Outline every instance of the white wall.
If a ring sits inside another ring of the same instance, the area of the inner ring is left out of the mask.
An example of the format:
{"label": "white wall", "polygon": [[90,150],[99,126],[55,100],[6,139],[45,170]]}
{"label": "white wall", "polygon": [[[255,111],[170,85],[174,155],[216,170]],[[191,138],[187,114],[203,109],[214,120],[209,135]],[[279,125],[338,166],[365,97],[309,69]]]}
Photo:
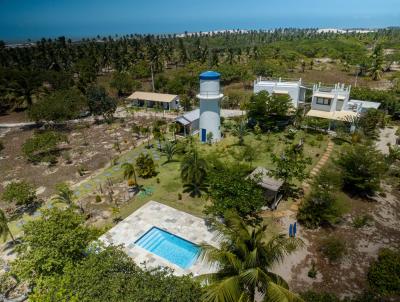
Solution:
{"label": "white wall", "polygon": [[[257,93],[261,91],[266,91],[270,94],[272,94],[274,90],[278,90],[287,91],[292,101],[294,108],[298,108],[298,103],[301,99],[300,86],[290,85],[285,85],[285,83],[279,82],[276,83],[272,82],[259,82],[254,84],[254,90],[253,88],[254,93]],[[305,88],[304,90],[304,92],[303,102],[305,98]]]}
{"label": "white wall", "polygon": [[201,129],[206,129],[206,133],[213,132],[213,141],[217,141],[221,139],[220,122],[220,108],[219,99],[200,99],[200,121],[199,126],[200,134],[201,136]]}

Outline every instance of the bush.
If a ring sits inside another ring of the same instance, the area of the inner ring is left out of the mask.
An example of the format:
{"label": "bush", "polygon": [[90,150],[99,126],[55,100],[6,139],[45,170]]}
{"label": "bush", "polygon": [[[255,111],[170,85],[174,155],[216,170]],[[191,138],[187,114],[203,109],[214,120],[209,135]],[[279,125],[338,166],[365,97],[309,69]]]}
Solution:
{"label": "bush", "polygon": [[232,209],[236,210],[239,215],[243,218],[255,217],[257,212],[266,204],[264,193],[261,187],[250,179],[246,179],[247,173],[246,169],[243,170],[241,166],[236,167],[225,167],[218,169],[212,169],[209,173],[208,177],[209,189],[209,195],[212,201],[210,205],[205,208],[205,213],[221,217],[227,210]]}
{"label": "bush", "polygon": [[49,95],[44,97],[34,104],[29,108],[28,113],[29,118],[35,121],[52,121],[59,122],[72,119],[78,118],[81,113],[85,111],[87,102],[85,97],[78,90],[74,89],[67,90],[62,90],[56,91]]}
{"label": "bush", "polygon": [[335,206],[336,200],[333,195],[329,192],[324,191],[320,189],[312,191],[308,197],[301,203],[297,216],[298,221],[303,224],[308,228],[316,228],[319,226],[328,225],[332,225],[338,222],[341,214]]}
{"label": "bush", "polygon": [[318,272],[315,266],[315,262],[313,260],[310,270],[308,272],[308,277],[311,277],[309,278],[315,279],[317,275]]}
{"label": "bush", "polygon": [[129,187],[133,187],[137,185],[134,179],[128,179],[128,182],[127,183]]}
{"label": "bush", "polygon": [[0,153],[3,149],[4,151],[4,145],[2,141],[0,141]]}
{"label": "bush", "polygon": [[96,195],[95,200],[96,203],[100,203],[102,200],[100,195]]}
{"label": "bush", "polygon": [[20,182],[12,182],[7,185],[3,194],[2,197],[3,200],[9,202],[14,202],[18,205],[27,205],[32,203],[36,201],[36,191],[34,187],[30,184],[24,181]]}
{"label": "bush", "polygon": [[334,262],[338,261],[345,255],[346,251],[346,245],[341,238],[331,236],[326,238],[322,241],[320,249],[324,256],[328,258],[330,262]]}
{"label": "bush", "polygon": [[373,220],[372,216],[368,214],[363,214],[365,215],[361,215],[354,218],[352,224],[354,228],[361,228],[365,226],[370,226]]}
{"label": "bush", "polygon": [[373,194],[380,189],[380,182],[386,170],[386,165],[383,156],[375,148],[372,144],[366,145],[356,144],[356,145],[344,147],[335,162],[340,168],[342,172],[343,182],[345,189],[360,195],[364,195]]}
{"label": "bush", "polygon": [[59,150],[57,146],[60,142],[67,142],[67,138],[66,135],[53,131],[49,131],[41,133],[36,133],[33,137],[26,140],[22,147],[22,151],[26,158],[30,161],[34,163],[42,162],[46,162],[55,163],[59,154]]}
{"label": "bush", "polygon": [[152,177],[156,175],[155,165],[154,160],[149,156],[151,155],[147,154],[141,153],[137,159],[136,160],[137,171],[139,176],[143,178],[148,178]]}
{"label": "bush", "polygon": [[320,172],[314,179],[311,185],[312,189],[310,194],[301,204],[297,216],[298,221],[309,228],[314,228],[328,224],[331,225],[337,223],[341,215],[341,213],[337,206],[337,201],[334,194],[341,186],[341,179],[339,174],[334,170],[330,168],[323,168]]}
{"label": "bush", "polygon": [[385,296],[390,295],[400,295],[400,252],[387,249],[382,249],[379,253],[378,259],[370,266],[368,273],[368,280],[369,284],[373,290]]}

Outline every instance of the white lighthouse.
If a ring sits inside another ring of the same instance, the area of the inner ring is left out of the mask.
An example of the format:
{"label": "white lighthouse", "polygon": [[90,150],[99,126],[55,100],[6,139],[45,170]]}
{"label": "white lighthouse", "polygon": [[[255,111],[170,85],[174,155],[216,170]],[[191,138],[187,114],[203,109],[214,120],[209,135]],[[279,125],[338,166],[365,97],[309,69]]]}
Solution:
{"label": "white lighthouse", "polygon": [[206,142],[208,137],[211,133],[213,142],[220,140],[221,136],[220,125],[220,102],[223,96],[220,90],[220,74],[216,72],[212,71],[207,71],[200,74],[200,92],[197,97],[200,101],[200,124],[199,122],[200,138],[201,142]]}

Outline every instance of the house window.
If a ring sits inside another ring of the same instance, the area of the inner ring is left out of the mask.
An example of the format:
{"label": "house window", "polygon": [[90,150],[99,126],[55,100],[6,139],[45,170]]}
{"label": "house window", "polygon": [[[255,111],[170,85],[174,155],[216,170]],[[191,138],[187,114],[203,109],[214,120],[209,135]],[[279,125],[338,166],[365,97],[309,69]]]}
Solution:
{"label": "house window", "polygon": [[331,103],[331,99],[318,97],[316,99],[316,104],[321,105],[329,105],[330,107]]}

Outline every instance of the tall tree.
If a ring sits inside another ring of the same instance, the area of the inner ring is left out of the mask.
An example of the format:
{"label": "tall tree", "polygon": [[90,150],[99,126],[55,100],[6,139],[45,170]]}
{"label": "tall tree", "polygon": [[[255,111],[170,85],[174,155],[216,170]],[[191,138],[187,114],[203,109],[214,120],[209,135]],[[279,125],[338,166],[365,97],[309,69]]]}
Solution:
{"label": "tall tree", "polygon": [[33,120],[37,122],[42,121],[49,121],[60,122],[72,119],[78,118],[82,112],[86,111],[87,105],[87,101],[85,97],[78,90],[74,89],[70,89],[68,90],[62,90],[56,91],[47,96],[42,97],[41,99],[30,107],[28,111],[28,116]]}
{"label": "tall tree", "polygon": [[373,194],[380,189],[381,180],[387,168],[382,154],[371,144],[357,144],[343,148],[335,162],[342,172],[343,184],[345,189],[356,194],[365,195]]}
{"label": "tall tree", "polygon": [[84,259],[86,253],[85,250],[88,244],[97,237],[98,233],[83,226],[84,221],[83,217],[77,214],[72,209],[62,210],[54,208],[50,210],[42,210],[42,217],[36,220],[31,221],[23,226],[23,239],[21,245],[18,246],[18,258],[13,264],[13,270],[21,279],[29,281],[33,284],[42,277],[52,276],[63,273],[64,268],[69,265],[73,265]]}
{"label": "tall tree", "polygon": [[90,111],[92,115],[102,115],[105,120],[109,121],[113,119],[113,116],[117,108],[117,104],[115,100],[107,94],[105,88],[102,86],[91,86],[87,89],[86,96],[87,94],[88,106]]}
{"label": "tall tree", "polygon": [[311,164],[311,159],[304,156],[303,147],[298,145],[290,146],[285,149],[283,153],[279,156],[272,154],[272,160],[275,165],[275,168],[271,170],[271,174],[277,178],[284,180],[283,188],[286,193],[288,193],[293,185],[292,181],[295,179],[299,181],[303,181],[307,177],[308,173],[306,171],[307,165]]}
{"label": "tall tree", "polygon": [[378,44],[374,49],[374,50],[371,57],[372,61],[372,64],[370,70],[371,75],[372,79],[376,81],[381,79],[382,75],[384,60],[382,45]]}

